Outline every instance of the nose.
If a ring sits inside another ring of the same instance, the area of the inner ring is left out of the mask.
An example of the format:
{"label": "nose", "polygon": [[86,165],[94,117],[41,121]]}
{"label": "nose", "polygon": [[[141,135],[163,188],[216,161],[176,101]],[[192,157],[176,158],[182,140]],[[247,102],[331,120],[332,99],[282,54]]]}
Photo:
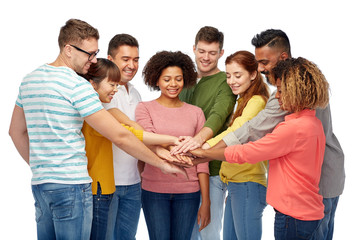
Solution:
{"label": "nose", "polygon": [[232,85],[234,82],[234,78],[235,77],[231,76],[227,78],[227,81],[228,85]]}
{"label": "nose", "polygon": [[128,63],[128,67],[132,69],[134,69],[134,67],[135,65],[133,60],[130,60]]}
{"label": "nose", "polygon": [[258,63],[258,72],[262,72],[266,69],[265,68],[264,64],[260,63]]}
{"label": "nose", "polygon": [[95,56],[90,62],[94,64],[98,63],[97,62],[97,57]]}
{"label": "nose", "polygon": [[280,95],[279,91],[277,91],[275,97],[276,99],[280,99]]}

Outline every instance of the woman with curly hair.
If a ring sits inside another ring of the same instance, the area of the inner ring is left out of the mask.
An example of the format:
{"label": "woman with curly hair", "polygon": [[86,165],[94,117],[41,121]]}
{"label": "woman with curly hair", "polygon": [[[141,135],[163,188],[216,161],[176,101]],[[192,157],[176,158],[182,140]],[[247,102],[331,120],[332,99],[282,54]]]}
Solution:
{"label": "woman with curly hair", "polygon": [[325,137],[321,121],[315,117],[315,109],[327,107],[329,99],[329,86],[324,76],[315,64],[303,58],[299,57],[282,61],[273,69],[274,79],[276,79],[277,92],[276,96],[282,109],[291,113],[285,117],[285,121],[277,125],[273,132],[256,141],[241,145],[235,145],[224,148],[194,151],[193,154],[202,157],[209,157],[235,163],[256,163],[269,158],[269,167],[267,197],[267,203],[274,207],[276,212],[274,229],[275,239],[315,239],[315,233],[324,215],[324,206],[322,202],[322,197],[319,193],[319,184],[325,148]]}
{"label": "woman with curly hair", "polygon": [[[186,169],[189,178],[181,176],[175,176],[163,173],[150,165],[146,164],[142,173],[142,206],[150,238],[151,239],[170,239],[177,240],[190,238],[197,214],[198,210],[202,220],[203,228],[209,223],[210,217],[210,209],[208,180],[209,176],[208,163],[204,163]],[[179,99],[179,95],[184,87],[189,87],[196,83],[197,77],[194,64],[190,57],[180,52],[161,51],[150,58],[143,70],[144,83],[154,90],[160,90],[161,94],[157,99],[147,102],[141,102],[137,107],[135,114],[137,122],[147,131],[175,136],[193,136],[200,131],[205,121],[204,114],[200,108],[183,102]],[[200,197],[200,193],[202,198],[202,204],[199,210]]]}

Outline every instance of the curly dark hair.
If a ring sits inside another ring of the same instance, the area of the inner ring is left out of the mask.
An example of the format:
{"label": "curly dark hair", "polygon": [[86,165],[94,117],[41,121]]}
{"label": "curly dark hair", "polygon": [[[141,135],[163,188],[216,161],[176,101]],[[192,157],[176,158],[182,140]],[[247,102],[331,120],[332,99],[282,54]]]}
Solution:
{"label": "curly dark hair", "polygon": [[197,78],[197,74],[195,66],[192,60],[189,56],[185,54],[180,51],[173,52],[169,51],[162,51],[158,52],[149,59],[144,68],[142,74],[144,79],[144,83],[150,88],[154,90],[160,90],[160,88],[156,85],[162,73],[162,71],[168,67],[172,67],[177,66],[182,70],[184,83],[184,89],[193,86],[196,82]]}
{"label": "curly dark hair", "polygon": [[281,85],[283,108],[291,112],[298,112],[306,108],[313,109],[326,107],[329,101],[329,85],[325,77],[316,64],[302,57],[291,58],[281,61],[274,67],[273,71],[274,77],[281,80]]}

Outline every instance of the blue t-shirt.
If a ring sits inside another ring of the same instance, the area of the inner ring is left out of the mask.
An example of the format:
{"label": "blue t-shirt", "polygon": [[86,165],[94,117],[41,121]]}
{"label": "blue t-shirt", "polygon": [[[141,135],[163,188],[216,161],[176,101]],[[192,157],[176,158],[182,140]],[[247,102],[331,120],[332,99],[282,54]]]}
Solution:
{"label": "blue t-shirt", "polygon": [[56,67],[44,64],[24,78],[19,89],[19,93],[16,104],[24,110],[30,144],[30,166],[33,174],[32,181],[33,185],[45,183],[79,184],[92,182],[87,170],[87,160],[85,152],[85,143],[83,135],[81,131],[83,123],[83,118],[92,114],[102,109],[98,95],[88,81],[78,75],[71,69],[67,67]]}

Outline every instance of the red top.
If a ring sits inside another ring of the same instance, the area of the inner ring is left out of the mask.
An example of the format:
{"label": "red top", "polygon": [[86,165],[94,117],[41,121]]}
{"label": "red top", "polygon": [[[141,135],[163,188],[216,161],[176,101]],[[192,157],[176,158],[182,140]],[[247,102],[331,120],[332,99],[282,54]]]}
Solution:
{"label": "red top", "polygon": [[325,148],[325,137],[322,125],[320,120],[316,118],[314,110],[307,110],[287,115],[284,122],[278,124],[272,133],[268,134],[257,141],[241,145],[230,146],[225,149],[225,157],[228,162],[242,163],[246,162],[253,163],[269,159],[268,187],[267,192],[267,202],[280,212],[300,220],[318,220],[323,218],[324,214],[324,207],[322,201],[322,197],[319,193],[319,185],[321,170]]}

